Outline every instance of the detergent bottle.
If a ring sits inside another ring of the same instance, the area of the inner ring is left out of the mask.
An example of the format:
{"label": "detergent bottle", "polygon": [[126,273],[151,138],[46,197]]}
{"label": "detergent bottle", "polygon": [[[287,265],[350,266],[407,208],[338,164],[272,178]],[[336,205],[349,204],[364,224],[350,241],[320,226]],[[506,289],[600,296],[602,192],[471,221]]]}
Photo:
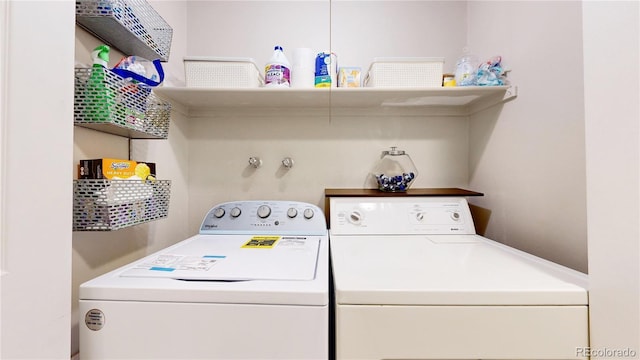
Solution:
{"label": "detergent bottle", "polygon": [[265,69],[265,87],[290,87],[290,63],[284,54],[283,49],[280,45],[274,46],[274,52],[272,56],[266,64]]}

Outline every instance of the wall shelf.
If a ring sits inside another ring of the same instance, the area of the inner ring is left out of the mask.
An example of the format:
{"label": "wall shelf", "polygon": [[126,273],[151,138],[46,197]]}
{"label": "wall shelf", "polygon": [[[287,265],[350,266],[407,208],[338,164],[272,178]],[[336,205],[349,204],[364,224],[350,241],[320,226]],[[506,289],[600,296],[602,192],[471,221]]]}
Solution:
{"label": "wall shelf", "polygon": [[410,88],[325,88],[309,89],[275,88],[225,89],[215,88],[159,87],[153,90],[158,96],[167,100],[190,116],[207,116],[228,113],[244,113],[259,112],[263,114],[276,110],[281,114],[284,107],[294,113],[311,109],[324,109],[334,115],[344,115],[363,116],[395,114],[406,115],[433,115],[466,116],[504,102],[514,99],[517,95],[517,86],[475,86],[473,87]]}

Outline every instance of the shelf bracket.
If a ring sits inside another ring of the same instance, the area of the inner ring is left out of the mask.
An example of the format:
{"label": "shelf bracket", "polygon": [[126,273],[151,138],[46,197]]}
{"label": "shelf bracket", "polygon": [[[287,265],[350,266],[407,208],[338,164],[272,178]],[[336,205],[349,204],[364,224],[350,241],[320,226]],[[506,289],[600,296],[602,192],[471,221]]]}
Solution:
{"label": "shelf bracket", "polygon": [[510,86],[506,88],[504,93],[498,94],[491,98],[488,98],[479,103],[473,103],[468,106],[468,115],[472,115],[476,113],[484,110],[499,104],[503,104],[512,100],[517,97],[518,91],[517,86]]}
{"label": "shelf bracket", "polygon": [[509,86],[509,87],[505,92],[503,99],[503,103],[511,100],[517,97],[518,90],[517,86]]}

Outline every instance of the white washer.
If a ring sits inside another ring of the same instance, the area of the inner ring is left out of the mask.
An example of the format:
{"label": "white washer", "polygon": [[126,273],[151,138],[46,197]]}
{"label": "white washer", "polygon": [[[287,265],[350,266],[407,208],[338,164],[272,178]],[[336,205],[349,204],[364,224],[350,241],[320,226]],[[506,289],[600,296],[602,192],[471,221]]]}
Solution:
{"label": "white washer", "polygon": [[209,211],[204,220],[199,234],[137,261],[82,284],[79,291],[81,320],[80,329],[80,355],[82,359],[286,359],[324,359],[328,358],[329,328],[329,281],[327,227],[323,212],[312,204],[289,201],[242,201],[219,204]]}
{"label": "white washer", "polygon": [[466,199],[461,197],[404,197],[348,198],[336,197],[330,199],[330,227],[331,257],[335,297],[335,343],[337,359],[583,359],[588,346],[588,304],[586,275],[477,235]]}

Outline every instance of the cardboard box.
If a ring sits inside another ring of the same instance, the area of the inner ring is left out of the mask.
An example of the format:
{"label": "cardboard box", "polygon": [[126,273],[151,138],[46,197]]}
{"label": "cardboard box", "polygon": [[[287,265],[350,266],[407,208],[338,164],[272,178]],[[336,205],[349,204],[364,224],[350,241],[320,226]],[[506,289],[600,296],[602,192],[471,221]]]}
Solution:
{"label": "cardboard box", "polygon": [[[145,162],[139,162],[130,160],[107,158],[99,159],[80,160],[78,171],[78,179],[126,179],[143,174],[145,180],[149,175],[155,177],[156,174],[155,163]],[[142,164],[146,164],[150,169],[146,172]],[[138,166],[138,174],[136,174],[136,169]]]}
{"label": "cardboard box", "polygon": [[338,87],[361,87],[361,68],[357,67],[340,67],[338,74]]}

